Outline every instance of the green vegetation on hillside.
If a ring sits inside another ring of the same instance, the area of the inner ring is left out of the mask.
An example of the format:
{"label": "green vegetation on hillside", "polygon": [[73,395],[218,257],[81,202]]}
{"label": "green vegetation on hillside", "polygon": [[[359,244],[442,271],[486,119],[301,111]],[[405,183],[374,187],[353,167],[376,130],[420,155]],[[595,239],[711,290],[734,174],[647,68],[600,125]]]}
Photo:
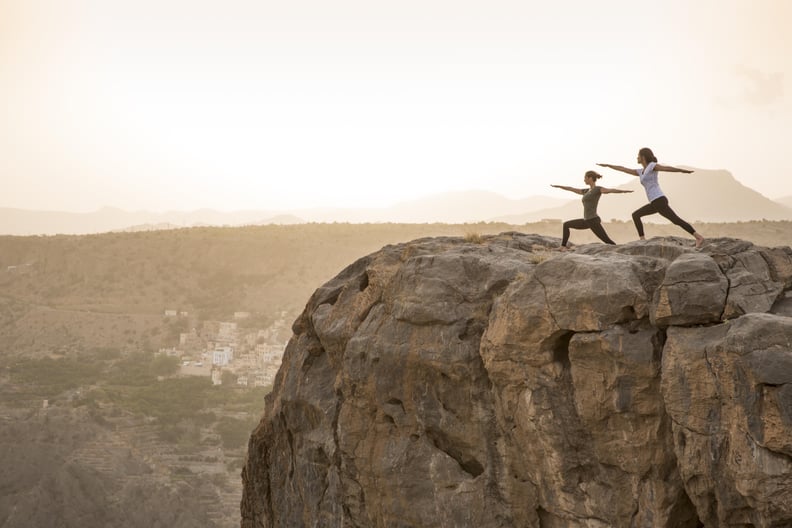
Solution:
{"label": "green vegetation on hillside", "polygon": [[[312,291],[356,259],[387,244],[433,235],[464,235],[472,227],[435,224],[305,224],[288,226],[273,225],[230,228],[197,228],[148,232],[46,237],[0,237],[0,270],[17,263],[32,263],[30,273],[15,275],[0,272],[0,293],[29,303],[110,312],[147,313],[160,314],[166,308],[195,312],[202,320],[227,317],[235,311],[269,314],[275,311],[299,311]],[[508,226],[483,224],[476,230],[490,232],[509,230]]]}
{"label": "green vegetation on hillside", "polygon": [[53,403],[67,395],[72,406],[132,413],[150,420],[156,425],[162,440],[193,448],[209,440],[201,438],[200,429],[213,429],[227,449],[235,449],[243,446],[262,411],[266,394],[270,391],[270,387],[239,388],[234,385],[213,386],[208,377],[167,377],[177,372],[179,361],[175,358],[140,353],[118,359],[115,351],[98,349],[77,357],[20,359],[6,363],[5,369],[18,400],[23,403],[33,400],[48,399]]}
{"label": "green vegetation on hillside", "polygon": [[44,399],[50,399],[64,392],[95,383],[103,371],[103,365],[84,361],[79,358],[72,358],[54,359],[47,357],[21,360],[7,366],[8,373],[15,384],[20,386],[18,392],[28,397],[34,397]]}
{"label": "green vegetation on hillside", "polygon": [[220,420],[216,428],[221,438],[224,447],[231,449],[246,447],[252,429],[248,421],[227,417]]}

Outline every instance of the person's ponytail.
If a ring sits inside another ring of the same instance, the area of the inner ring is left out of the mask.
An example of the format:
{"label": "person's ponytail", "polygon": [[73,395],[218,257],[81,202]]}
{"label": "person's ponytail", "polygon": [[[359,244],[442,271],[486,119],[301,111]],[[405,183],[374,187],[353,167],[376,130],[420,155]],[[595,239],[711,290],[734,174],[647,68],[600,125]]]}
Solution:
{"label": "person's ponytail", "polygon": [[585,176],[588,177],[595,179],[593,180],[595,181],[603,177],[602,176],[602,175],[594,171],[589,171],[585,172]]}

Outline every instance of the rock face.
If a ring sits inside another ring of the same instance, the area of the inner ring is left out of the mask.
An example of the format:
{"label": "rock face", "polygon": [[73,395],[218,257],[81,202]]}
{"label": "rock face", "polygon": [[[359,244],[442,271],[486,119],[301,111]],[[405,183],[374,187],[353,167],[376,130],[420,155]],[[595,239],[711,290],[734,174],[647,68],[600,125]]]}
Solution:
{"label": "rock face", "polygon": [[506,232],[474,243],[458,238],[423,239],[387,247],[352,264],[315,292],[298,321],[261,421],[251,437],[243,480],[242,527],[654,527],[739,526],[776,527],[792,525],[792,320],[784,293],[792,287],[792,249],[759,247],[734,239],[711,240],[698,252],[690,241],[670,238],[617,246],[588,245],[566,254],[550,251],[555,239]]}

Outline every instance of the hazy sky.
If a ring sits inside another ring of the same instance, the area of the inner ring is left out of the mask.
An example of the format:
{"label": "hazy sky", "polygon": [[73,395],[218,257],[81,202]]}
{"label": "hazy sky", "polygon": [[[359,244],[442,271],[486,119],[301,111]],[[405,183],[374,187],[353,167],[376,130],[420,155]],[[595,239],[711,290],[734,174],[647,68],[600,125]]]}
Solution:
{"label": "hazy sky", "polygon": [[[486,189],[517,199],[535,194],[555,195],[548,183],[576,184],[597,161],[633,165],[637,148],[650,145],[663,163],[728,169],[745,184],[772,198],[792,194],[792,106],[789,87],[792,76],[792,3],[788,0],[553,1],[378,0],[0,0],[0,207],[89,211],[106,205],[130,209],[280,209],[321,206],[377,206],[448,190]],[[607,171],[604,185],[618,185],[630,177]]]}

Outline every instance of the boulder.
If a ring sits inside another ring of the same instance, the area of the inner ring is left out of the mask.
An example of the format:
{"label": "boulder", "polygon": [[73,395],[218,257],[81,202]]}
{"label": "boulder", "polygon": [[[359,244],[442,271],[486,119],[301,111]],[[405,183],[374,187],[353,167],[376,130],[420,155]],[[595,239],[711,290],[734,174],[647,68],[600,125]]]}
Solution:
{"label": "boulder", "polygon": [[470,241],[451,237],[423,239],[387,247],[354,263],[317,290],[298,319],[260,423],[251,436],[243,476],[242,527],[283,526],[594,527],[617,526],[781,526],[792,521],[792,410],[792,319],[773,313],[789,288],[785,249],[760,248],[740,240],[720,239],[697,252],[687,240],[655,239],[618,246],[588,245],[569,253],[553,252],[557,239],[511,232]]}
{"label": "boulder", "polygon": [[653,324],[662,327],[672,325],[693,325],[719,322],[723,314],[729,288],[728,281],[713,258],[704,253],[688,253],[682,255],[668,265],[664,278],[653,299],[651,318]]}
{"label": "boulder", "polygon": [[792,521],[792,393],[792,319],[769,314],[749,314],[723,324],[707,328],[669,328],[663,359],[662,389],[667,411],[673,422],[674,448],[688,494],[705,526],[788,526]]}
{"label": "boulder", "polygon": [[[774,260],[766,256],[752,244],[744,241],[734,241],[730,243],[719,240],[713,247],[708,248],[708,252],[717,263],[729,282],[729,290],[722,319],[726,320],[748,313],[766,313],[783,294],[786,278],[783,272],[779,274],[778,269],[782,269],[784,262],[780,257]],[[777,255],[777,251],[765,250],[766,255]],[[774,262],[773,266],[768,262]]]}

